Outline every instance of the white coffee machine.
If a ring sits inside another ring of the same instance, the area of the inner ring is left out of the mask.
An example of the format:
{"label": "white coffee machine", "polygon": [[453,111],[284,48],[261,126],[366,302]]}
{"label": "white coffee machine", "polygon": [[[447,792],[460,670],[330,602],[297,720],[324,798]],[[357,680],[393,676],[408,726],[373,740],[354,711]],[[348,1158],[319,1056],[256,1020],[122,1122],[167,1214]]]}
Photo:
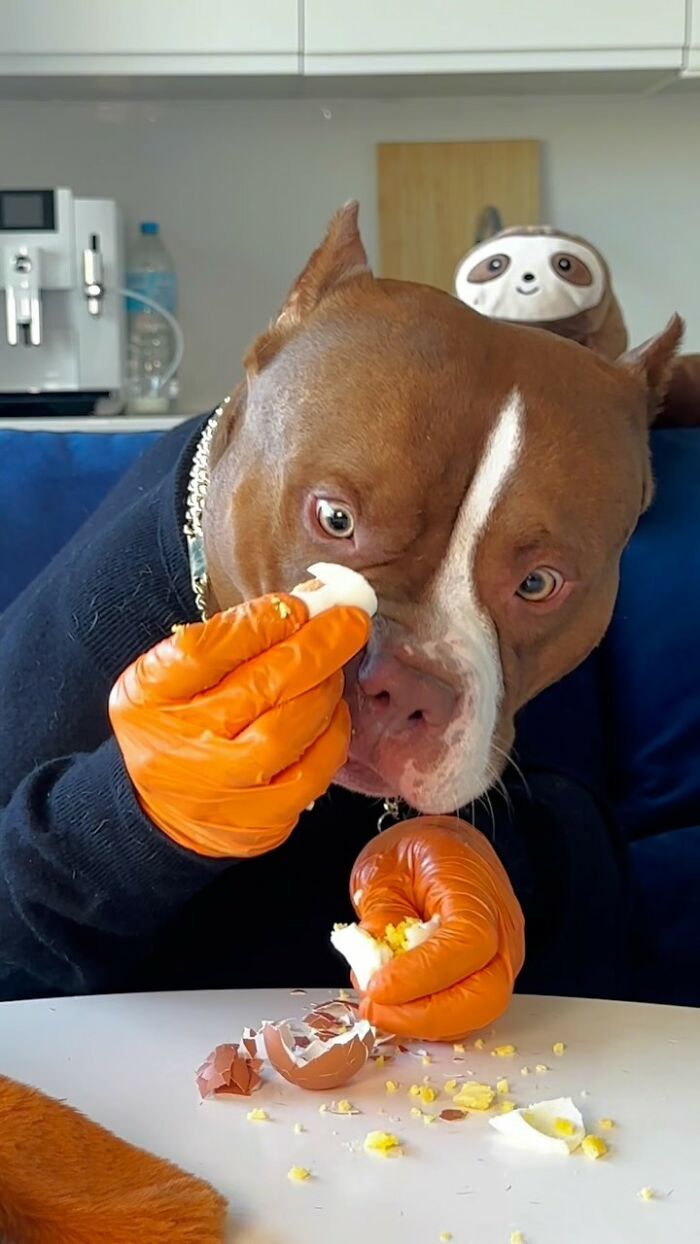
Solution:
{"label": "white coffee machine", "polygon": [[101,398],[118,398],[123,384],[125,343],[124,301],[119,291],[123,283],[122,240],[118,208],[112,200],[76,198],[69,189],[0,190],[0,414],[91,414]]}

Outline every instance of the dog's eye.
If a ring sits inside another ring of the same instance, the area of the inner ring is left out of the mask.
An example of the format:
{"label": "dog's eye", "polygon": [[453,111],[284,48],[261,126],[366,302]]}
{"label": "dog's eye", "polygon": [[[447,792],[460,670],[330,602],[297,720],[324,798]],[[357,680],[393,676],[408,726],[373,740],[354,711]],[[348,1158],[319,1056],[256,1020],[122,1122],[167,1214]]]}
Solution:
{"label": "dog's eye", "polygon": [[521,582],[515,594],[525,601],[538,603],[549,600],[559,592],[564,582],[562,575],[558,572],[548,568],[542,567],[534,570]]}
{"label": "dog's eye", "polygon": [[326,534],[332,537],[344,539],[350,538],[354,534],[355,524],[354,516],[348,507],[342,503],[330,500],[318,500],[316,507],[316,515],[319,525]]}

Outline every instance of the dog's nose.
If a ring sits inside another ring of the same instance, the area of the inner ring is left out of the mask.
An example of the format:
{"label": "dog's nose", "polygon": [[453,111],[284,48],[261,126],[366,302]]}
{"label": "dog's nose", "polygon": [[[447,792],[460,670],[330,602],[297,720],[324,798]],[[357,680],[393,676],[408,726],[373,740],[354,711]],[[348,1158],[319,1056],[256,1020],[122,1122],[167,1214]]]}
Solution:
{"label": "dog's nose", "polygon": [[530,272],[524,272],[521,278],[523,282],[528,283],[533,282],[536,278],[534,273]]}
{"label": "dog's nose", "polygon": [[456,689],[431,672],[419,669],[400,653],[384,652],[375,655],[367,653],[358,672],[359,685],[384,728],[393,734],[430,727],[444,728],[451,720],[456,710],[458,695]]}

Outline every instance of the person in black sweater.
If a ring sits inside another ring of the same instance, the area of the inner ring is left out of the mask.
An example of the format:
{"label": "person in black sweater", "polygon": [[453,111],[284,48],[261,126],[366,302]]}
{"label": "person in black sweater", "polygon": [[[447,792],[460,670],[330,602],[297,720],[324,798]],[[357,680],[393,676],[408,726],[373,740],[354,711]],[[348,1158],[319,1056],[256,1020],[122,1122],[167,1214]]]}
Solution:
{"label": "person in black sweater", "polygon": [[[141,810],[108,719],[109,694],[121,671],[180,624],[197,621],[183,527],[191,460],[206,420],[195,420],[165,435],[138,461],[74,538],[0,619],[0,668],[3,691],[0,757],[0,998],[144,989],[273,986],[346,983],[347,968],[329,946],[329,931],[335,921],[352,918],[347,886],[355,856],[376,831],[383,804],[335,787],[304,816],[290,838],[276,850],[248,861],[210,859],[182,848],[156,829]],[[508,800],[494,791],[490,803],[467,812],[494,842],[525,911],[528,952],[519,987],[540,992],[614,994],[619,981],[624,925],[624,875],[614,830],[598,798],[566,777],[544,771],[526,773],[527,785],[511,770],[504,779]],[[605,961],[592,957],[579,915],[588,905],[596,893]]]}

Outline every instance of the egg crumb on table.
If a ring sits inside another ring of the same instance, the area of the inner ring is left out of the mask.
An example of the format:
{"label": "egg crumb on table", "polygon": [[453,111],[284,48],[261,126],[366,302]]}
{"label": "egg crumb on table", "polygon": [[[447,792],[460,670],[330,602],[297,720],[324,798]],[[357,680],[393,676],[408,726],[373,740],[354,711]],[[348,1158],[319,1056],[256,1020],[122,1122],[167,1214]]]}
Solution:
{"label": "egg crumb on table", "polygon": [[269,1116],[265,1110],[260,1108],[254,1108],[248,1112],[247,1117],[248,1121],[257,1122],[269,1121]]}
{"label": "egg crumb on table", "polygon": [[493,1104],[496,1094],[490,1085],[470,1081],[462,1085],[458,1093],[453,1098],[454,1105],[470,1110],[485,1111],[490,1109]]}
{"label": "egg crumb on table", "polygon": [[594,1135],[587,1135],[583,1140],[581,1144],[582,1151],[587,1158],[594,1160],[604,1156],[608,1153],[608,1148],[605,1142],[601,1138]]}
{"label": "egg crumb on table", "polygon": [[512,1112],[516,1108],[513,1102],[509,1100],[502,1100],[499,1107],[501,1114],[507,1114]]}
{"label": "egg crumb on table", "polygon": [[384,1157],[401,1155],[402,1149],[398,1138],[395,1134],[379,1131],[371,1131],[366,1136],[364,1142],[364,1150],[369,1153],[374,1153]]}
{"label": "egg crumb on table", "polygon": [[565,1052],[566,1046],[564,1042],[557,1042],[552,1045],[552,1050],[555,1055],[560,1056]]}
{"label": "egg crumb on table", "polygon": [[497,1094],[502,1095],[508,1094],[509,1090],[509,1082],[506,1078],[502,1078],[497,1081],[496,1086],[496,1090]]}
{"label": "egg crumb on table", "polygon": [[615,1126],[614,1121],[610,1118],[600,1118],[598,1125],[601,1129],[606,1130],[612,1130]]}
{"label": "egg crumb on table", "polygon": [[387,1094],[394,1094],[398,1092],[400,1086],[398,1082],[391,1080],[387,1080],[385,1083],[385,1090]]}
{"label": "egg crumb on table", "polygon": [[293,1127],[294,1133],[298,1135],[303,1134],[306,1130],[303,1124],[299,1123],[295,1123]]}
{"label": "egg crumb on table", "polygon": [[483,1038],[478,1038],[474,1043],[474,1048],[478,1050],[483,1050],[485,1047],[485,1042]]}
{"label": "egg crumb on table", "polygon": [[497,1046],[491,1052],[492,1056],[502,1058],[512,1057],[516,1052],[516,1047],[510,1043],[505,1045]]}
{"label": "egg crumb on table", "polygon": [[448,1079],[444,1084],[444,1091],[449,1094],[453,1093],[457,1091],[457,1079]]}
{"label": "egg crumb on table", "polygon": [[351,1115],[349,1114],[357,1113],[356,1109],[350,1101],[346,1099],[340,1099],[335,1105],[335,1112],[338,1114]]}
{"label": "egg crumb on table", "polygon": [[523,1233],[520,1231],[513,1231],[510,1236],[510,1244],[525,1244],[524,1239]]}
{"label": "egg crumb on table", "polygon": [[440,1233],[439,1240],[442,1244],[446,1244],[453,1239],[452,1233],[448,1231]]}
{"label": "egg crumb on table", "polygon": [[461,1054],[465,1053],[465,1047],[464,1043],[458,1042],[453,1044],[453,1052]]}
{"label": "egg crumb on table", "polygon": [[378,1055],[374,1060],[375,1066],[379,1068],[383,1068],[386,1060],[384,1055]]}
{"label": "egg crumb on table", "polygon": [[639,1191],[638,1195],[642,1200],[647,1201],[652,1201],[655,1197],[655,1192],[651,1187],[645,1186]]}
{"label": "egg crumb on table", "polygon": [[531,1070],[529,1066],[523,1066],[520,1071],[521,1076],[526,1077],[531,1074]]}
{"label": "egg crumb on table", "polygon": [[549,1069],[547,1065],[543,1064],[536,1064],[535,1069],[536,1073],[541,1074],[547,1073]]}
{"label": "egg crumb on table", "polygon": [[298,1166],[292,1166],[288,1172],[287,1177],[290,1182],[300,1183],[308,1181],[310,1178],[310,1171],[306,1168]]}

